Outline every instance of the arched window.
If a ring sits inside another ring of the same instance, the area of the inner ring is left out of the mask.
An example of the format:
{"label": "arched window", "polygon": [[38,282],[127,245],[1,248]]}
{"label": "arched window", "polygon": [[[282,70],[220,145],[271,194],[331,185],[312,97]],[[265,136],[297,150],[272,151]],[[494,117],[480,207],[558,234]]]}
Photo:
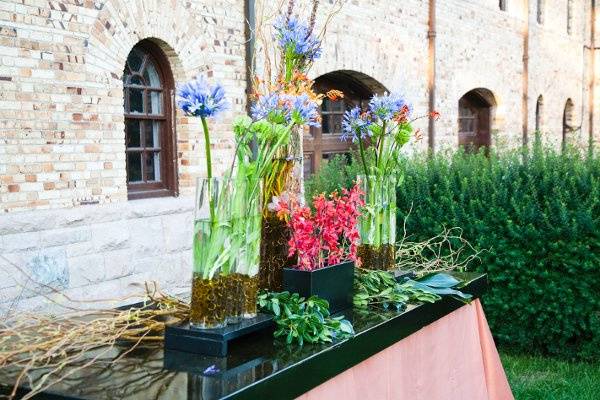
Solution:
{"label": "arched window", "polygon": [[502,11],[506,11],[507,5],[507,0],[499,0],[499,9]]}
{"label": "arched window", "polygon": [[565,105],[563,116],[562,144],[563,151],[567,146],[567,145],[572,144],[572,133],[574,129],[573,112],[574,114],[574,105],[573,101],[569,98]]}
{"label": "arched window", "polygon": [[567,32],[569,35],[572,34],[573,26],[573,0],[567,0]]}
{"label": "arched window", "polygon": [[493,95],[489,90],[481,88],[470,91],[460,98],[458,106],[458,136],[459,146],[464,147],[466,151],[478,151],[482,148],[488,148],[491,144],[491,127],[492,109],[495,104]]}
{"label": "arched window", "polygon": [[174,137],[171,98],[173,94],[174,82],[167,58],[157,45],[146,40],[136,45],[131,51],[127,59],[123,77],[127,182],[129,199],[176,195],[176,175],[174,161]]}
{"label": "arched window", "polygon": [[343,115],[345,111],[358,105],[365,107],[373,94],[385,91],[384,87],[372,78],[353,71],[336,71],[318,77],[315,81],[315,92],[324,94],[333,89],[343,91],[344,97],[334,101],[324,97],[321,107],[322,124],[320,128],[311,127],[309,135],[305,135],[303,143],[304,157],[304,173],[307,178],[319,169],[322,164],[326,163],[334,156],[338,154],[349,154],[354,144],[350,141],[341,141]]}
{"label": "arched window", "polygon": [[543,107],[543,99],[542,95],[540,95],[537,100],[536,106],[535,117],[535,128],[536,134],[537,134],[541,133],[542,129]]}
{"label": "arched window", "polygon": [[544,20],[544,1],[546,0],[537,0],[537,22],[540,24],[542,24]]}

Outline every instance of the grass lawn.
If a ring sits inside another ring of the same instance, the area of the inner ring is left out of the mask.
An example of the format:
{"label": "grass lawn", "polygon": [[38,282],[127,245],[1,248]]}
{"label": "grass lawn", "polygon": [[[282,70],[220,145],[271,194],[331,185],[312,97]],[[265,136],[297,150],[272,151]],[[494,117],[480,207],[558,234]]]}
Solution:
{"label": "grass lawn", "polygon": [[500,354],[508,379],[516,400],[600,400],[600,363],[592,364],[580,362],[569,362],[553,358],[521,354],[501,349]]}

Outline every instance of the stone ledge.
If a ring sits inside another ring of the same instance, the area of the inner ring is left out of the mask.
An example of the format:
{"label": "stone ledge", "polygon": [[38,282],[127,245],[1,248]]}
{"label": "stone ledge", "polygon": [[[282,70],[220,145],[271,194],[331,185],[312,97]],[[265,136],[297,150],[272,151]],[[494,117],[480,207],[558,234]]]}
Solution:
{"label": "stone ledge", "polygon": [[36,232],[54,229],[70,228],[109,222],[177,214],[193,211],[194,196],[189,196],[174,198],[162,198],[135,200],[119,203],[112,203],[97,205],[82,206],[65,209],[41,210],[18,212],[0,217],[0,236],[4,236],[29,232]]}

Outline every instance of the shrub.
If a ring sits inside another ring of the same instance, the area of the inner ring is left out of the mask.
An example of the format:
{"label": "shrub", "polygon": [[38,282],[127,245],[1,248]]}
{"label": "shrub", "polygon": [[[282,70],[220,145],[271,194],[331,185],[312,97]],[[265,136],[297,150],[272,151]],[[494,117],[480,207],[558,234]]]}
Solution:
{"label": "shrub", "polygon": [[[481,255],[481,264],[473,267],[489,275],[490,289],[483,299],[487,317],[497,341],[525,350],[540,351],[565,357],[598,358],[600,349],[600,158],[586,158],[573,151],[562,154],[539,147],[527,155],[516,153],[468,155],[460,152],[450,155],[423,156],[403,163],[397,173],[403,176],[403,183],[398,190],[398,232],[402,232],[405,217],[407,231],[413,241],[425,240],[438,234],[446,227],[462,227],[464,236],[478,249],[487,249]],[[349,186],[359,169],[353,163],[340,165],[331,161],[308,183],[311,193],[327,191],[337,187]]]}
{"label": "shrub", "polygon": [[335,190],[339,190],[342,188],[350,189],[352,187],[357,175],[361,174],[362,170],[359,168],[359,164],[354,161],[354,155],[349,156],[343,155],[336,155],[318,170],[320,171],[306,180],[305,187],[305,198],[310,199],[322,193],[331,193]]}
{"label": "shrub", "polygon": [[489,274],[490,290],[483,299],[491,329],[498,341],[528,350],[534,349],[561,356],[591,358],[598,355],[598,347],[589,345],[600,340],[597,318],[600,307],[600,158],[585,159],[575,152],[563,154],[538,148],[528,155],[516,154],[466,155],[460,152],[450,157],[442,155],[405,162],[400,172],[404,177],[404,184],[398,189],[399,223],[403,221],[412,207],[407,222],[407,231],[415,235],[415,239],[426,239],[438,233],[445,226],[458,226],[464,228],[464,237],[480,249],[488,249],[481,256],[481,264],[478,269]]}

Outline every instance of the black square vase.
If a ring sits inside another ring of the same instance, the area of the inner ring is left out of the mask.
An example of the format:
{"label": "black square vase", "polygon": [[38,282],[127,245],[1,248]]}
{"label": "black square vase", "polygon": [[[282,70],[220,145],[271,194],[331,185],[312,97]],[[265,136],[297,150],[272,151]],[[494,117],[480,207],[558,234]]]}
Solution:
{"label": "black square vase", "polygon": [[311,271],[288,268],[283,268],[283,290],[292,293],[297,293],[301,296],[306,298],[315,295],[328,301],[330,306],[330,313],[333,314],[352,307],[353,286],[354,274],[354,261],[346,262]]}

